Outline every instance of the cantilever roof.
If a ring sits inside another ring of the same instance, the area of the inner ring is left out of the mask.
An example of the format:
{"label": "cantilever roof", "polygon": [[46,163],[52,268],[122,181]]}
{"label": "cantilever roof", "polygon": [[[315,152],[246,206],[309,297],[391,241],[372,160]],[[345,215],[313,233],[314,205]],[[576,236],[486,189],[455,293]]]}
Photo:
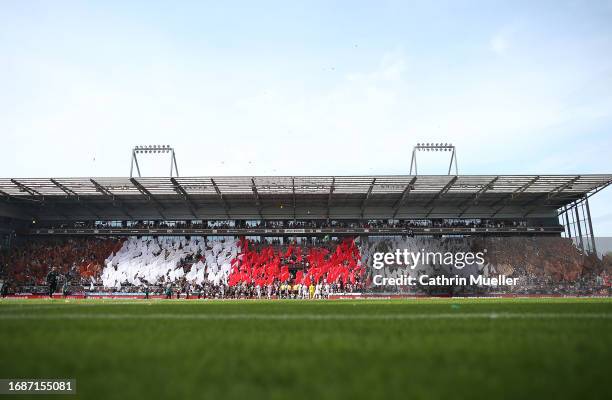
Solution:
{"label": "cantilever roof", "polygon": [[[173,179],[189,194],[197,195],[208,194],[216,194],[215,186],[224,194],[251,194],[254,188],[262,194],[286,194],[295,192],[297,194],[327,194],[334,187],[334,193],[365,194],[371,189],[372,194],[393,194],[402,193],[408,184],[414,179],[412,192],[417,193],[435,193],[448,184],[456,176],[444,175],[396,175],[391,176],[253,176],[183,177]],[[499,193],[509,193],[523,189],[524,193],[549,193],[559,190],[566,194],[583,194],[610,182],[612,175],[458,175],[447,193],[476,193],[486,185],[491,184],[486,192]],[[61,186],[80,196],[104,196],[96,187],[96,182],[113,194],[120,196],[139,195],[140,191],[130,178],[102,178],[0,178],[0,189],[2,193],[13,196],[30,197],[38,195],[47,196],[63,196],[67,194]],[[171,178],[161,177],[145,177],[133,179],[154,195],[176,195],[176,187]]]}
{"label": "cantilever roof", "polygon": [[547,209],[556,209],[612,184],[612,175],[400,175],[388,176],[250,176],[110,178],[0,178],[0,198],[24,207],[34,207],[37,216],[60,217],[67,218],[78,211],[82,216],[111,217],[113,213],[136,218],[229,218],[291,218],[295,217],[312,218],[336,217],[347,218],[404,218],[409,215],[432,217],[443,214],[447,216],[501,216],[508,210],[514,210],[509,214],[537,213]]}

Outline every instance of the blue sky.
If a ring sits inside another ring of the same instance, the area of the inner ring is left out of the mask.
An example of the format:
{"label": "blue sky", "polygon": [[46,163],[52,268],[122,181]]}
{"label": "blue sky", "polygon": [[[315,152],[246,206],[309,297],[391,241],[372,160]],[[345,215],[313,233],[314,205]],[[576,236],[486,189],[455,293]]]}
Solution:
{"label": "blue sky", "polygon": [[[131,2],[1,1],[0,6],[0,128],[2,139],[1,176],[124,176],[129,173],[130,147],[140,144],[171,144],[177,149],[180,175],[251,174],[408,174],[411,147],[418,142],[453,142],[458,148],[460,174],[612,173],[612,1],[409,2],[405,1],[288,2]],[[596,234],[612,236],[611,189],[592,198]],[[444,159],[433,157],[419,159],[421,173],[445,173]],[[169,166],[144,160],[144,175],[166,175]]]}

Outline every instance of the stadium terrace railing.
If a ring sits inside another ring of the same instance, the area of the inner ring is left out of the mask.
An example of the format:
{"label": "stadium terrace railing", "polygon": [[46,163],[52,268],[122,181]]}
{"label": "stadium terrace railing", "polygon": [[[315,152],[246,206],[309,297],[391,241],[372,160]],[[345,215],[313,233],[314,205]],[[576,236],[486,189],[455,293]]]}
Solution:
{"label": "stadium terrace railing", "polygon": [[364,235],[371,236],[456,235],[483,235],[524,234],[528,235],[537,234],[560,235],[565,229],[561,226],[552,226],[550,227],[485,227],[481,228],[471,227],[441,227],[405,228],[286,228],[282,229],[262,228],[243,228],[201,229],[143,228],[139,229],[127,228],[97,228],[43,229],[33,229],[23,233],[34,236],[56,235],[61,236],[101,235],[118,236],[251,236],[356,236]]}

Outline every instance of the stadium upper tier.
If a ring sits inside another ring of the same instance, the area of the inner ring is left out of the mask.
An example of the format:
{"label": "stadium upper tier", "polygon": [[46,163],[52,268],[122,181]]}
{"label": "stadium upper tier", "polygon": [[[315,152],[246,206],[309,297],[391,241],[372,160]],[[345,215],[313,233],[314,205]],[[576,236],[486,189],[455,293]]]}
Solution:
{"label": "stadium upper tier", "polygon": [[612,175],[397,175],[393,176],[253,176],[106,178],[0,178],[0,216],[45,220],[114,219],[120,220],[159,219],[293,219],[458,218],[547,218],[555,216],[558,209],[604,188],[612,183]]}

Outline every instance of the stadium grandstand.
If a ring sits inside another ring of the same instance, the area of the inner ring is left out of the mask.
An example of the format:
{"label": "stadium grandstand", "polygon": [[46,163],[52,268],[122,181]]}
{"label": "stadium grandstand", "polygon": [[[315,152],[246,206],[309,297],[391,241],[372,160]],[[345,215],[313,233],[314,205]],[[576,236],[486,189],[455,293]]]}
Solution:
{"label": "stadium grandstand", "polygon": [[[84,178],[0,178],[0,229],[2,252],[0,256],[4,294],[54,292],[63,281],[64,293],[132,292],[163,295],[245,296],[308,297],[363,291],[369,283],[367,250],[388,241],[416,247],[437,241],[514,238],[554,240],[558,252],[569,243],[578,256],[597,256],[588,199],[612,183],[612,175],[418,175],[372,176],[231,176],[185,177],[173,176],[167,177]],[[584,275],[581,271],[555,271],[555,281],[566,281]],[[551,278],[551,271],[531,274],[538,282]],[[608,279],[603,266],[594,273],[598,279]],[[302,288],[314,286],[313,293],[302,293]]]}
{"label": "stadium grandstand", "polygon": [[584,203],[586,212],[580,219],[589,219],[588,198],[612,183],[612,175],[484,176],[462,175],[416,176],[241,177],[125,178],[52,178],[0,179],[0,213],[3,219],[3,231],[32,235],[115,235],[128,234],[173,235],[177,234],[218,235],[259,235],[282,236],[299,234],[407,234],[411,230],[413,234],[528,233],[560,234],[565,231],[558,217]]}

